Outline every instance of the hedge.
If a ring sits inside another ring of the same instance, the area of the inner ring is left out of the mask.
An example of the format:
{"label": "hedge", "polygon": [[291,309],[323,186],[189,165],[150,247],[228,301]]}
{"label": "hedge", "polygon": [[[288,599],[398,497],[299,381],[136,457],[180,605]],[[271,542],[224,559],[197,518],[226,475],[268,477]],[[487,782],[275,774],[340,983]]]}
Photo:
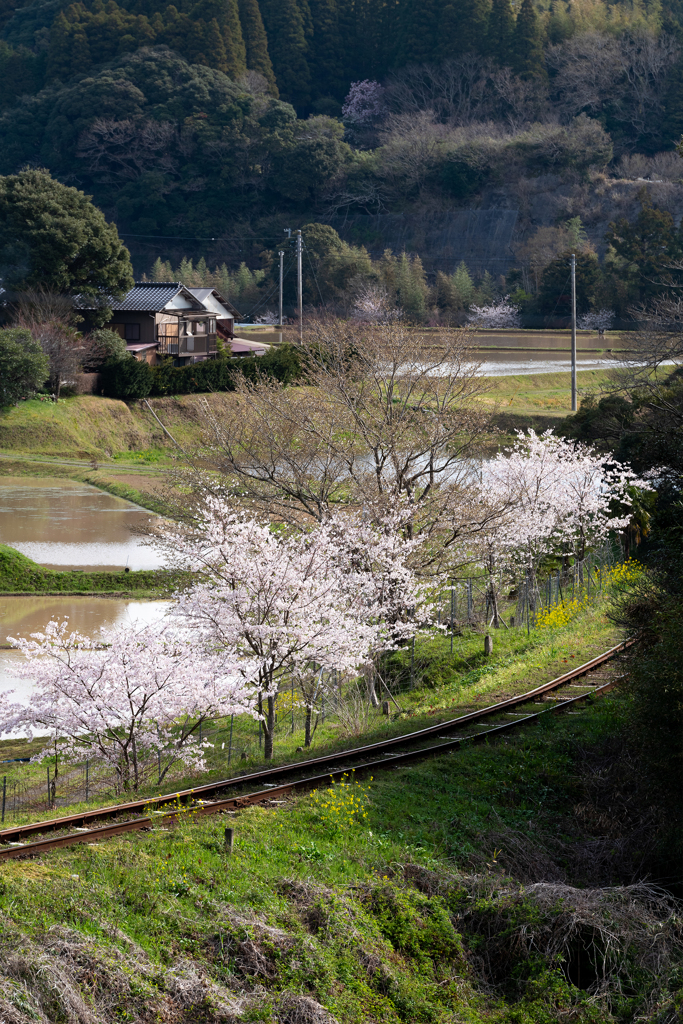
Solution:
{"label": "hedge", "polygon": [[268,351],[264,356],[248,358],[230,358],[222,357],[180,367],[174,365],[170,358],[154,366],[127,356],[121,360],[112,360],[103,365],[100,377],[102,392],[105,396],[129,401],[150,396],[158,396],[234,390],[236,377],[240,374],[251,381],[265,376],[288,385],[302,376],[302,364],[299,350],[289,343]]}

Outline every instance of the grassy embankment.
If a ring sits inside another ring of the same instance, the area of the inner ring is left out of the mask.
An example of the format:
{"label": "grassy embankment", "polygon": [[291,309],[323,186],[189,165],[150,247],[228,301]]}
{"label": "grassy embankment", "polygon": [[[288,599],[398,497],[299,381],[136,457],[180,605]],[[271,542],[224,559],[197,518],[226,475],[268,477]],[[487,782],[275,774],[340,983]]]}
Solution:
{"label": "grassy embankment", "polygon": [[[385,673],[395,697],[388,718],[362,700],[357,715],[328,715],[317,724],[310,750],[297,751],[304,744],[303,711],[295,706],[295,730],[291,731],[292,711],[288,693],[284,693],[276,731],[274,763],[290,763],[333,750],[345,749],[429,726],[529,689],[559,675],[612,646],[620,638],[608,616],[609,598],[604,596],[583,608],[568,624],[557,628],[513,629],[495,631],[493,655],[484,656],[483,633],[469,629],[453,639],[453,653],[449,637],[425,637],[417,642],[414,659],[408,647],[391,656]],[[160,785],[147,785],[141,792],[146,797],[254,770],[263,763],[257,724],[247,715],[235,717],[232,729],[233,736],[231,762],[229,766],[230,721],[221,720],[204,729],[204,736],[214,745],[207,750],[207,772],[200,777],[176,772]],[[63,767],[57,796],[68,802],[54,811],[44,810],[45,768],[39,764],[3,767],[10,787],[14,781],[38,786],[36,808],[12,817],[12,822],[70,813],[82,806],[84,778],[79,767],[71,780]],[[0,759],[31,756],[41,750],[41,741],[6,740],[0,742]],[[98,773],[90,766],[90,807],[109,804],[114,798],[110,779],[101,778],[98,793]]]}
{"label": "grassy embankment", "polygon": [[[606,697],[580,715],[556,716],[487,747],[466,746],[458,753],[309,796],[200,820],[188,812],[178,827],[53,852],[38,859],[0,865],[1,962],[0,1015],[20,1024],[30,1021],[260,1021],[310,1024],[399,1023],[546,1024],[567,1019],[579,1024],[671,1019],[682,955],[667,908],[641,902],[627,891],[594,888],[619,881],[624,838],[603,802],[614,797],[595,789],[595,779],[605,777],[604,751],[619,733],[619,695]],[[473,681],[482,636],[461,637],[451,676],[431,691],[423,685],[410,694],[411,726],[429,718],[435,698],[446,707],[456,692],[463,706],[553,674],[572,653],[581,659],[613,640],[603,606],[594,605],[565,627],[525,638],[517,633],[499,641],[485,672]],[[222,846],[225,825],[235,829],[235,853],[227,857]],[[604,854],[605,841],[620,850],[618,857]]]}
{"label": "grassy embankment", "polygon": [[0,543],[0,595],[23,594],[77,594],[92,595],[96,594],[124,596],[133,595],[139,598],[163,596],[172,592],[179,582],[177,575],[164,570],[108,571],[97,572],[76,570],[60,571],[44,568],[11,547]]}
{"label": "grassy embankment", "polygon": [[[95,396],[81,396],[62,400],[57,404],[33,400],[0,413],[0,448],[5,460],[37,460],[34,468],[55,463],[55,472],[71,475],[96,461],[99,473],[115,479],[122,474],[134,473],[131,487],[138,476],[153,478],[166,468],[174,446],[142,402],[127,403]],[[495,387],[483,400],[488,406],[495,405],[500,412],[522,416],[545,416],[559,419],[571,412],[569,372],[491,378]],[[164,424],[181,444],[190,446],[202,440],[204,428],[203,404],[208,401],[217,414],[234,399],[226,393],[202,396],[194,395],[151,399],[150,404]],[[578,371],[579,389],[585,391],[598,387],[608,376],[608,371]],[[57,469],[59,461],[79,463]]]}

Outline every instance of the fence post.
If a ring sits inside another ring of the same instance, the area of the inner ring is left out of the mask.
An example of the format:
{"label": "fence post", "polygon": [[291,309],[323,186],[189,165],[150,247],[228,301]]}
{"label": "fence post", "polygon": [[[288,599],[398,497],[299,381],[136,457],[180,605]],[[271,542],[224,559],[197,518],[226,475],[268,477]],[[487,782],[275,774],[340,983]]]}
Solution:
{"label": "fence post", "polygon": [[51,803],[50,775],[50,769],[48,764],[47,769],[47,796],[48,808],[51,808],[52,804]]}
{"label": "fence post", "polygon": [[455,593],[455,589],[454,582],[455,581],[451,580],[451,607],[450,611],[451,625],[450,652],[452,655],[453,651],[454,623],[454,613]]}
{"label": "fence post", "polygon": [[90,760],[86,759],[85,772],[85,801],[87,804],[89,797],[89,761]]}
{"label": "fence post", "polygon": [[2,803],[1,820],[4,824],[5,817],[6,795],[6,785],[7,779],[5,775],[3,778]]}
{"label": "fence post", "polygon": [[293,736],[294,730],[294,694],[294,679],[292,676],[291,685],[291,733]]}
{"label": "fence post", "polygon": [[161,782],[161,752],[162,751],[158,750],[158,783],[160,786]]}
{"label": "fence post", "polygon": [[471,577],[467,582],[467,601],[468,623],[471,623],[473,615],[472,585]]}
{"label": "fence post", "polygon": [[232,854],[233,850],[234,842],[234,829],[230,827],[226,827],[224,835],[224,848],[226,854]]}
{"label": "fence post", "polygon": [[415,635],[412,639],[411,654],[411,689],[414,688],[414,673],[415,651]]}
{"label": "fence post", "polygon": [[230,765],[231,757],[231,753],[233,733],[234,714],[232,714],[231,717],[230,730],[229,741],[228,762],[228,766]]}

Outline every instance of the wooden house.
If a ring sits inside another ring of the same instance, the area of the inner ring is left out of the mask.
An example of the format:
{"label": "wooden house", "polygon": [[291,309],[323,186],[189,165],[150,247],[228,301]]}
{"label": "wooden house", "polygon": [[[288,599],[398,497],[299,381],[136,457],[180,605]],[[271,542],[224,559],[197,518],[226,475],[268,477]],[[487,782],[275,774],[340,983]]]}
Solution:
{"label": "wooden house", "polygon": [[125,340],[130,353],[153,364],[162,356],[172,356],[177,366],[216,357],[219,337],[228,343],[234,338],[234,324],[236,309],[213,288],[191,289],[179,283],[138,282],[121,300],[112,301],[113,316],[106,327],[118,333]]}

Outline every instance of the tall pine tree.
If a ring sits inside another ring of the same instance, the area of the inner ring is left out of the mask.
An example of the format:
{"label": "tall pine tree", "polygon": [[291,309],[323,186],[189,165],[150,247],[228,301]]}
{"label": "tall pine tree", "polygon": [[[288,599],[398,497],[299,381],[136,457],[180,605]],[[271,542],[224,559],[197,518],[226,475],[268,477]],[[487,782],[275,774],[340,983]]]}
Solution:
{"label": "tall pine tree", "polygon": [[291,103],[300,110],[308,106],[311,98],[311,79],[308,61],[308,45],[305,37],[303,17],[296,0],[261,0],[260,7],[268,40],[268,47],[281,99]]}
{"label": "tall pine tree", "polygon": [[397,50],[395,56],[396,66],[401,67],[410,64],[430,63],[434,60],[440,48],[440,28],[444,5],[443,0],[405,0],[398,16]]}
{"label": "tall pine tree", "polygon": [[[211,22],[215,20],[220,30],[225,54],[225,71],[233,79],[238,78],[247,68],[245,44],[243,38],[237,3],[237,0],[199,0],[191,12],[191,21],[202,22],[205,27],[204,31],[207,42],[216,37],[210,28]],[[219,54],[214,57],[208,54],[208,59],[202,60],[201,63],[212,61],[209,66],[218,67],[218,62],[221,58]]]}
{"label": "tall pine tree", "polygon": [[489,19],[487,41],[487,54],[495,60],[501,66],[508,66],[512,64],[515,24],[515,20],[510,0],[493,0]]}
{"label": "tall pine tree", "polygon": [[523,78],[544,77],[546,73],[544,66],[540,28],[533,0],[522,0],[515,27],[513,67]]}
{"label": "tall pine tree", "polygon": [[246,51],[246,58],[247,68],[257,72],[265,78],[269,86],[269,92],[277,98],[279,94],[268,49],[268,43],[266,34],[257,0],[239,0],[239,14]]}
{"label": "tall pine tree", "polygon": [[316,92],[322,97],[330,96],[342,102],[347,90],[347,80],[343,63],[343,52],[340,46],[340,33],[338,13],[336,0],[310,0],[310,9],[313,23],[314,43],[312,47],[310,63]]}

